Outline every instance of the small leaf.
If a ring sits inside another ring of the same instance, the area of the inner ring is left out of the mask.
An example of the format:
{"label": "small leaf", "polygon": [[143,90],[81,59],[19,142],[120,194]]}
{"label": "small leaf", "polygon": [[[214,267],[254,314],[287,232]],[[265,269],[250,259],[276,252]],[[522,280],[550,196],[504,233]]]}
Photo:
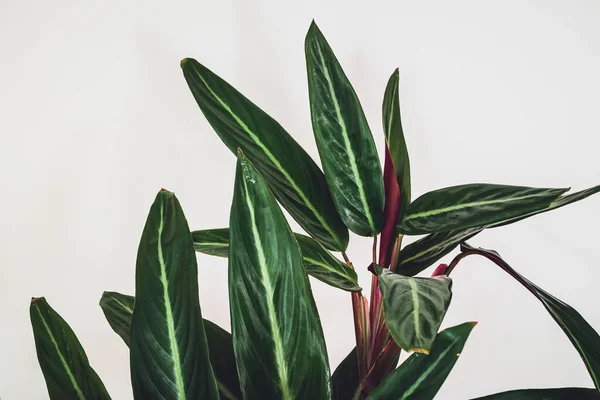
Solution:
{"label": "small leaf", "polygon": [[180,205],[173,193],[161,189],[151,207],[139,246],[136,267],[136,298],[130,330],[130,358],[133,393],[136,399],[160,398],[165,399],[218,399],[219,395],[212,367],[210,363],[203,321],[199,304],[197,267],[193,244],[188,225]]}
{"label": "small leaf", "polygon": [[374,266],[375,273],[379,276],[379,287],[382,293],[384,304],[384,314],[386,323],[391,335],[399,346],[405,350],[428,354],[451,300],[452,294],[451,290],[452,282],[450,278],[443,276],[428,278],[417,278],[400,275],[378,266]]}
{"label": "small leaf", "polygon": [[261,176],[251,163],[239,151],[230,221],[229,288],[230,309],[234,346],[242,392],[245,399],[329,399],[331,395],[331,384],[327,353],[321,326],[298,244],[283,214]]}
{"label": "small leaf", "polygon": [[343,221],[350,230],[362,236],[373,236],[379,233],[383,224],[384,193],[381,167],[373,138],[363,111],[357,96],[328,43],[313,20],[305,40],[305,47],[312,121],[315,136],[326,179],[332,194],[335,205]]}
{"label": "small leaf", "polygon": [[[234,355],[232,335],[207,319],[203,319],[211,363],[214,371],[221,398],[226,399],[234,400],[242,398]],[[104,292],[100,301],[100,305],[109,324],[113,329],[124,341],[129,346],[130,339],[129,333],[135,297],[115,292]]]}
{"label": "small leaf", "polygon": [[477,323],[469,322],[444,330],[438,334],[429,355],[416,353],[412,355],[383,381],[372,393],[367,399],[371,400],[428,400],[433,399],[454,366],[472,329]]}
{"label": "small leaf", "polygon": [[551,389],[530,389],[514,390],[476,398],[471,400],[596,400],[600,399],[600,394],[596,389],[578,388],[553,388]]}
{"label": "small leaf", "polygon": [[74,399],[83,400],[110,399],[103,383],[90,365],[85,352],[75,334],[67,323],[55,310],[51,308],[47,301],[43,298],[33,298],[30,307],[30,315],[39,363],[45,379],[49,395],[52,400]]}
{"label": "small leaf", "polygon": [[568,189],[542,189],[525,187],[485,184],[467,184],[440,189],[424,194],[409,205],[399,229],[402,234],[413,235],[424,234],[485,226],[523,216],[546,208]]}
{"label": "small leaf", "polygon": [[181,66],[186,80],[198,104],[208,121],[224,143],[235,154],[240,147],[253,162],[264,178],[277,199],[306,232],[320,241],[329,249],[345,251],[349,238],[348,232],[336,210],[323,173],[311,158],[289,134],[277,122],[226,82],[195,60],[189,58],[182,61]]}
{"label": "small leaf", "polygon": [[[356,273],[353,269],[337,258],[326,249],[317,241],[307,236],[296,233],[294,235],[301,249],[304,263],[307,273],[317,279],[331,286],[348,291],[361,291],[362,289],[358,284],[358,278]],[[223,257],[228,257],[229,247],[229,228],[221,228],[219,229],[193,231],[192,234],[196,251],[211,255]]]}
{"label": "small leaf", "polygon": [[332,376],[333,400],[352,400],[356,398],[360,395],[360,380],[358,370],[358,361],[355,347],[338,366]]}

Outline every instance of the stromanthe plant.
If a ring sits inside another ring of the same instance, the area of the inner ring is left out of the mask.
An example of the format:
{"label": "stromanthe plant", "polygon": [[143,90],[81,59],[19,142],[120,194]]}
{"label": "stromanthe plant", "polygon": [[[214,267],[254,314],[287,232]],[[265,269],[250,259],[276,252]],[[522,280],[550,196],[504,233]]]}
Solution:
{"label": "stromanthe plant", "polygon": [[[220,138],[238,159],[229,223],[217,228],[191,231],[175,194],[163,189],[155,196],[138,248],[134,296],[106,291],[99,302],[111,327],[129,347],[132,389],[135,399],[321,399],[352,400],[433,399],[457,361],[476,322],[468,322],[439,331],[452,297],[451,273],[463,258],[473,255],[483,256],[513,277],[535,296],[571,341],[590,374],[595,388],[522,389],[488,396],[481,399],[600,399],[600,336],[577,311],[519,274],[497,252],[471,246],[465,242],[484,230],[499,227],[576,202],[600,191],[600,185],[568,195],[566,188],[541,188],[488,184],[471,184],[449,187],[426,193],[411,202],[410,164],[400,117],[397,70],[391,75],[383,97],[383,136],[385,151],[382,171],[373,136],[356,93],[326,40],[313,21],[306,37],[305,47],[312,124],[323,172],[281,125],[217,75],[191,57],[180,62],[184,76],[199,107]],[[34,298],[29,309],[39,361],[51,399],[110,399],[108,392],[91,366],[74,332],[44,298]],[[349,293],[353,310],[356,346],[333,372],[330,368],[326,346],[308,275]],[[203,318],[199,302],[196,252],[227,258],[231,333]],[[373,273],[370,299],[364,294],[347,251],[349,232],[374,238],[373,261],[368,267]],[[461,251],[447,264],[440,264],[430,276],[416,276],[458,247]],[[280,206],[304,229],[304,233],[293,233]],[[404,235],[426,235],[403,248]],[[401,350],[413,353],[398,367]]]}

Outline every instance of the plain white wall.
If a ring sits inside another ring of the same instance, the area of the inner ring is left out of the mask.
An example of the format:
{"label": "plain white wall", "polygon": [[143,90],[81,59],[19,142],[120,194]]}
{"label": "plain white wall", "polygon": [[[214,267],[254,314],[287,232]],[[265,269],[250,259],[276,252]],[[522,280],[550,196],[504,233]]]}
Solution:
{"label": "plain white wall", "polygon": [[[133,293],[136,249],[150,204],[161,186],[177,193],[193,230],[227,226],[235,159],[216,136],[193,101],[179,67],[180,58],[194,57],[218,73],[278,120],[318,160],[310,123],[303,48],[304,36],[313,17],[327,37],[359,95],[379,147],[383,146],[380,111],[385,82],[395,68],[400,67],[400,96],[404,126],[411,157],[414,196],[439,187],[476,181],[580,189],[600,183],[599,140],[600,76],[600,3],[593,1],[414,2],[402,1],[236,1],[144,2],[18,1],[0,1],[0,133],[0,156],[2,227],[0,234],[0,396],[3,400],[47,398],[44,380],[37,364],[28,311],[30,296],[45,296],[70,324],[85,347],[90,360],[115,400],[131,398],[127,348],[105,321],[97,300],[105,289]],[[523,288],[484,259],[467,259],[454,274],[454,298],[443,327],[473,320],[479,321],[459,361],[439,395],[439,399],[460,399],[521,387],[593,386],[577,353],[541,305]],[[470,243],[498,250],[517,270],[579,311],[594,326],[600,329],[598,301],[600,197],[478,236]],[[313,280],[313,288],[323,323],[333,369],[353,346],[350,296]],[[198,255],[203,316],[229,329],[225,260]],[[362,285],[368,288],[370,239],[352,237],[349,253],[359,270]]]}

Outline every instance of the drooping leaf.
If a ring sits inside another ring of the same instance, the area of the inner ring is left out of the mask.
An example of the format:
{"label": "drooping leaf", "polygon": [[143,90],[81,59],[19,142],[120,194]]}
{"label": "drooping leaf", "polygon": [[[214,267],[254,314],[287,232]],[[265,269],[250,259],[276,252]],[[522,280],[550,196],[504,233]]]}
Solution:
{"label": "drooping leaf", "polygon": [[434,398],[458,359],[468,337],[476,322],[469,322],[444,330],[438,334],[429,355],[416,353],[412,355],[385,379],[372,393],[367,399],[372,400],[429,400]]}
{"label": "drooping leaf", "polygon": [[356,398],[360,395],[360,380],[358,370],[358,361],[355,347],[344,359],[338,366],[334,372],[331,379],[332,380],[333,400],[352,400]]}
{"label": "drooping leaf", "polygon": [[75,399],[82,400],[111,399],[103,383],[90,365],[85,352],[75,334],[66,322],[48,303],[44,297],[40,298],[33,298],[30,307],[30,317],[32,325],[38,360],[45,379],[49,395],[51,400]]}
{"label": "drooping leaf", "polygon": [[[216,379],[221,399],[236,400],[242,398],[233,348],[233,342],[231,334],[221,328],[217,325],[208,320],[203,320],[211,363]],[[104,292],[100,301],[100,305],[110,326],[125,342],[129,347],[130,335],[130,326],[134,305],[135,297],[115,292]]]}
{"label": "drooping leaf", "polygon": [[197,102],[208,121],[228,148],[235,154],[238,147],[242,149],[263,176],[277,199],[306,232],[320,241],[329,249],[342,251],[346,249],[349,238],[348,232],[336,210],[323,173],[310,157],[290,135],[277,122],[226,82],[195,60],[187,57],[181,64],[185,78]]}
{"label": "drooping leaf", "polygon": [[580,355],[597,389],[600,390],[600,336],[577,311],[567,304],[556,298],[519,274],[503,260],[497,252],[480,248],[475,248],[463,243],[460,250],[469,254],[477,254],[487,258],[500,267],[520,283],[538,299],[565,333]]}
{"label": "drooping leaf", "polygon": [[136,298],[130,330],[130,358],[133,393],[136,399],[160,398],[165,399],[219,399],[215,377],[210,363],[203,321],[199,304],[197,266],[190,230],[180,205],[174,194],[162,189],[157,195],[149,213],[139,246],[136,267]]}
{"label": "drooping leaf", "polygon": [[548,189],[488,184],[467,184],[440,189],[424,194],[410,204],[399,227],[400,232],[409,235],[425,234],[477,227],[481,227],[527,215],[533,212],[545,209],[555,200],[568,189]]}
{"label": "drooping leaf", "polygon": [[[348,291],[358,291],[362,290],[358,283],[358,278],[356,272],[351,268],[332,254],[318,242],[307,236],[296,233],[294,235],[301,249],[304,263],[307,273],[317,279],[331,286]],[[229,228],[221,228],[219,229],[193,231],[192,234],[196,251],[206,254],[223,257],[228,257],[229,247]]]}
{"label": "drooping leaf", "polygon": [[600,399],[600,392],[594,389],[580,388],[550,388],[546,389],[525,389],[509,391],[476,398],[471,400],[596,400]]}
{"label": "drooping leaf", "polygon": [[326,179],[332,194],[335,205],[343,221],[350,230],[362,236],[373,236],[379,233],[383,225],[382,216],[384,205],[384,194],[381,167],[373,138],[357,96],[328,43],[313,20],[306,37],[305,47],[312,121],[315,136]]}
{"label": "drooping leaf", "polygon": [[428,354],[450,303],[452,295],[451,289],[452,285],[451,279],[445,276],[441,276],[429,278],[409,277],[401,275],[375,265],[373,269],[378,276],[379,287],[383,296],[385,321],[392,337],[401,348],[409,352],[413,351]]}
{"label": "drooping leaf", "polygon": [[234,346],[242,392],[245,399],[330,399],[331,387],[329,364],[322,329],[303,263],[300,248],[273,196],[263,179],[251,163],[239,152],[230,222],[229,295]]}

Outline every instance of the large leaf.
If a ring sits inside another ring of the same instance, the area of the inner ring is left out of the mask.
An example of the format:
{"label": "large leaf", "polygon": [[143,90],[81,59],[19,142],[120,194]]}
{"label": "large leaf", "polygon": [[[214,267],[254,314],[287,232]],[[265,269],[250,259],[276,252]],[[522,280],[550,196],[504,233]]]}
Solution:
{"label": "large leaf", "polygon": [[367,399],[371,400],[426,400],[433,399],[457,361],[468,337],[476,322],[469,322],[444,330],[438,334],[429,355],[420,354],[416,353],[412,355],[383,381],[372,393]]}
{"label": "large leaf", "polygon": [[358,369],[358,361],[355,347],[338,366],[332,376],[333,400],[352,400],[356,398],[360,395],[360,379]]}
{"label": "large leaf", "polygon": [[210,363],[203,321],[199,304],[197,266],[193,244],[188,225],[180,205],[174,194],[162,189],[157,195],[149,213],[138,250],[136,269],[136,298],[130,330],[130,352],[131,374],[134,397],[140,399],[156,398],[167,399],[218,399],[219,395],[212,367]]}
{"label": "large leaf", "polygon": [[385,321],[392,337],[401,348],[407,351],[414,351],[428,354],[439,328],[451,301],[452,294],[451,290],[452,284],[451,279],[445,276],[426,278],[417,278],[404,276],[374,265],[373,270],[378,276],[379,287],[383,296]]}
{"label": "large leaf", "polygon": [[103,383],[90,365],[85,352],[75,334],[65,320],[52,308],[44,298],[33,298],[30,307],[30,315],[38,359],[41,368],[45,379],[49,395],[52,400],[74,399],[83,400],[110,399]]}
{"label": "large leaf", "polygon": [[[211,364],[213,368],[220,394],[222,399],[236,400],[242,398],[233,348],[233,342],[231,334],[221,328],[217,325],[208,320],[203,320],[210,357]],[[104,292],[100,301],[100,305],[108,322],[113,329],[124,341],[129,346],[130,336],[129,338],[131,320],[135,299],[133,296],[126,295],[115,292]]]}
{"label": "large leaf", "polygon": [[600,192],[600,185],[560,197],[554,201],[547,207],[541,210],[535,211],[525,215],[496,223],[480,228],[472,228],[431,234],[409,245],[402,249],[399,255],[399,265],[396,271],[404,275],[415,275],[433,264],[442,257],[456,248],[458,244],[469,239],[485,229],[498,227],[510,224],[532,216],[554,210],[570,204],[584,199],[596,193]]}
{"label": "large leaf", "polygon": [[330,373],[323,333],[298,244],[271,192],[254,166],[239,152],[233,200],[230,217],[229,294],[234,347],[242,391],[245,399],[329,399],[331,395]]}
{"label": "large leaf", "polygon": [[382,215],[384,204],[384,194],[381,168],[373,138],[357,96],[334,54],[318,27],[313,21],[306,36],[305,47],[312,121],[313,129],[326,178],[336,207],[346,225],[351,231],[364,236],[373,236],[380,232],[383,224]]}
{"label": "large leaf", "polygon": [[471,400],[596,400],[600,399],[600,394],[596,389],[578,388],[552,388],[550,389],[530,389],[514,390],[476,398]]}
{"label": "large leaf", "polygon": [[538,299],[565,333],[580,355],[597,389],[600,390],[600,336],[577,311],[567,304],[556,298],[519,274],[503,260],[497,252],[480,248],[475,248],[463,243],[460,248],[465,256],[473,254],[480,255],[487,258],[500,267],[520,283]]}
{"label": "large leaf", "polygon": [[346,249],[349,238],[347,230],[335,209],[324,175],[316,164],[292,137],[277,122],[226,82],[195,60],[190,58],[182,60],[181,65],[185,78],[201,110],[218,135],[230,150],[235,153],[239,146],[251,160],[267,182],[277,199],[290,214],[309,234],[317,239],[330,249],[342,251]]}
{"label": "large leaf", "polygon": [[526,187],[486,184],[467,184],[440,189],[424,194],[410,204],[399,227],[401,233],[412,235],[424,234],[477,227],[481,227],[523,216],[547,207],[568,189],[542,189]]}
{"label": "large leaf", "polygon": [[[301,234],[295,233],[295,237],[301,249],[304,263],[307,273],[315,278],[320,280],[328,285],[348,291],[358,291],[362,290],[358,283],[358,278],[356,272],[346,264],[338,259],[326,249],[318,242],[311,238]],[[196,251],[206,254],[223,257],[228,257],[229,249],[229,228],[220,228],[217,229],[193,231],[192,234]]]}

